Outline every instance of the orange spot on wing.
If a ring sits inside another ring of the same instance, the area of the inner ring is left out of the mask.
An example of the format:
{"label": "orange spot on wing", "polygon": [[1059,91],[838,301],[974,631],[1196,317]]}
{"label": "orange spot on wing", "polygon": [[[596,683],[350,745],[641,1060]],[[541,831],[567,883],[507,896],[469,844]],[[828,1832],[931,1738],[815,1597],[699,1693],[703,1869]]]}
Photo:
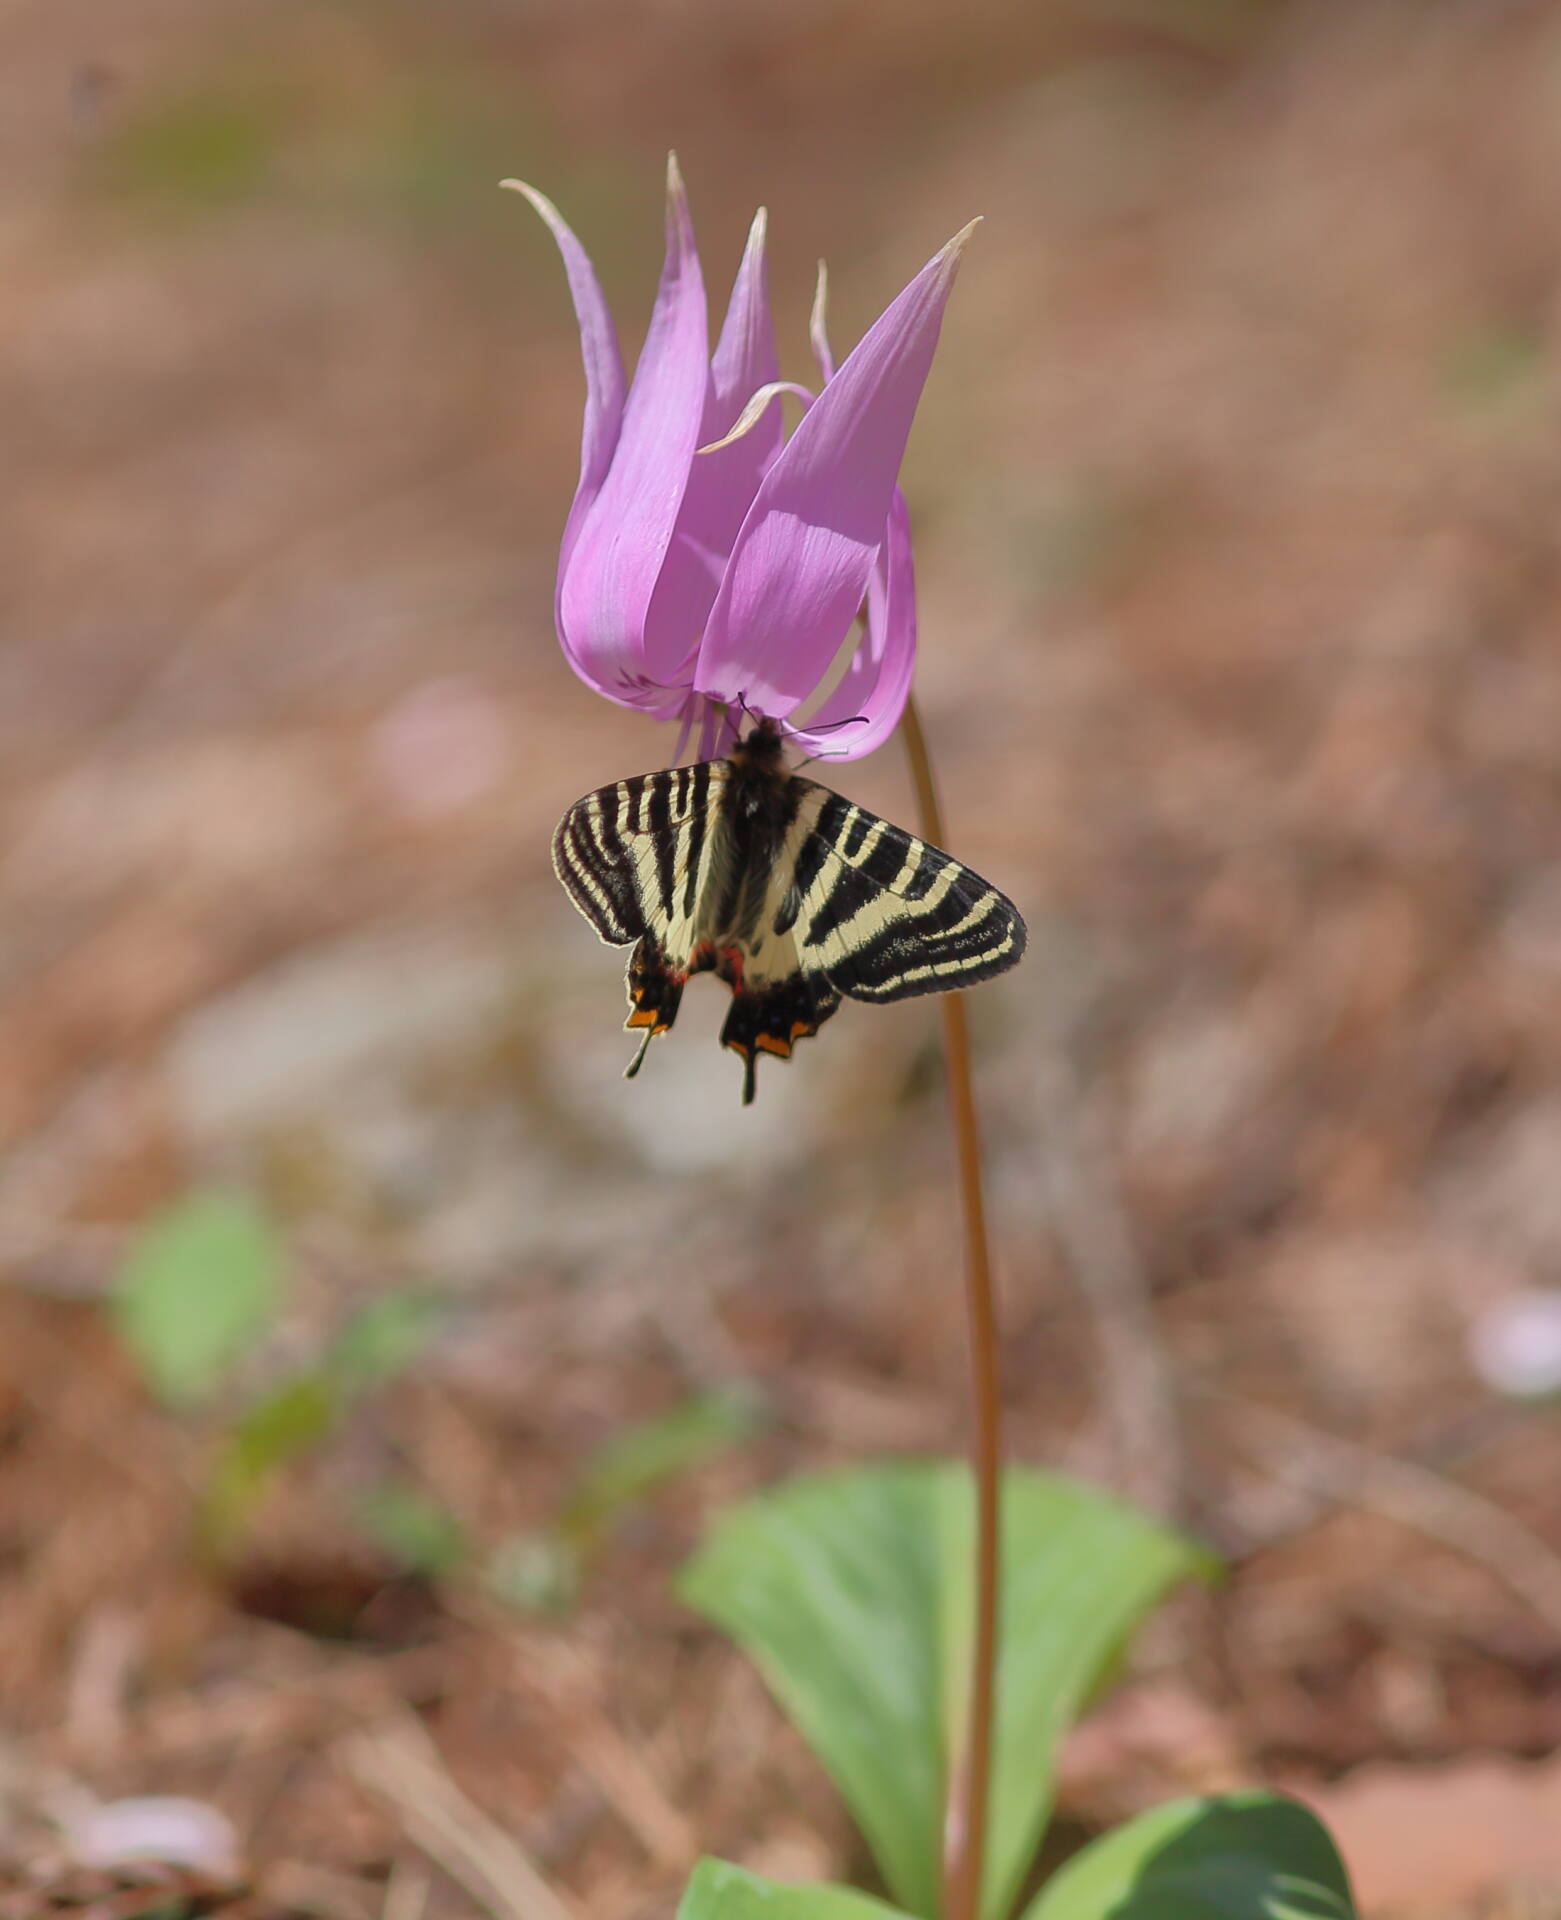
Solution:
{"label": "orange spot on wing", "polygon": [[793,1043],[801,1037],[809,1037],[817,1033],[817,1027],[805,1021],[800,1020],[793,1022],[790,1038]]}
{"label": "orange spot on wing", "polygon": [[769,1034],[760,1034],[757,1039],[757,1047],[762,1051],[783,1058],[789,1058],[792,1052],[791,1042]]}
{"label": "orange spot on wing", "polygon": [[625,1025],[627,1030],[655,1026],[657,1018],[655,1011],[647,1007],[638,1007],[627,1019]]}

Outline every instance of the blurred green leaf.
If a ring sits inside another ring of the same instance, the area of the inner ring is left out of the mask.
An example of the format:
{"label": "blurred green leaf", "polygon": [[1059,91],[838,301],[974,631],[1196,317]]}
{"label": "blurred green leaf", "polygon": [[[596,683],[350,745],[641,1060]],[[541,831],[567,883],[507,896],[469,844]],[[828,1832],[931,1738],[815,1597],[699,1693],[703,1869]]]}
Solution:
{"label": "blurred green leaf", "polygon": [[762,1404],[749,1389],[734,1387],[690,1399],[662,1416],[620,1431],[600,1447],[583,1471],[554,1528],[513,1536],[496,1549],[488,1564],[484,1583],[502,1603],[528,1613],[561,1614],[575,1605],[585,1573],[606,1526],[626,1509],[672,1479],[747,1438],[763,1422]]}
{"label": "blurred green leaf", "polygon": [[222,211],[260,194],[268,186],[289,115],[289,103],[271,90],[246,89],[223,83],[151,104],[112,136],[101,156],[101,173],[117,194],[156,204],[173,212],[206,213]]}
{"label": "blurred green leaf", "polygon": [[747,1439],[761,1426],[762,1406],[750,1390],[732,1388],[692,1398],[665,1414],[614,1435],[593,1455],[561,1517],[562,1528],[571,1535],[592,1532],[622,1509],[671,1480]]}
{"label": "blurred green leaf", "polygon": [[554,1533],[515,1534],[495,1548],[485,1572],[485,1584],[496,1599],[520,1612],[553,1615],[565,1614],[577,1600],[581,1577],[579,1556],[565,1539]]}
{"label": "blurred green leaf", "polygon": [[1254,1792],[1213,1799],[1186,1799],[1155,1808],[1098,1839],[1068,1862],[1027,1909],[1023,1920],[1210,1920],[1356,1920],[1347,1873],[1331,1838],[1319,1820],[1298,1802],[1273,1794]]}
{"label": "blurred green leaf", "polygon": [[358,1311],[338,1333],[326,1362],[347,1395],[357,1395],[398,1377],[422,1354],[436,1334],[446,1311],[438,1298],[422,1290],[408,1289],[382,1294]]}
{"label": "blurred green leaf", "polygon": [[1444,367],[1445,381],[1455,397],[1474,407],[1498,408],[1531,394],[1548,365],[1548,342],[1540,330],[1493,322],[1466,332],[1447,354]]}
{"label": "blurred green leaf", "polygon": [[[799,1480],[722,1517],[681,1580],[683,1598],[747,1649],[831,1775],[858,1820],[895,1898],[913,1915],[937,1912],[944,1783],[951,1756],[963,1738],[972,1610],[973,1506],[969,1478],[961,1468],[897,1465]],[[1062,1734],[1117,1659],[1127,1635],[1174,1581],[1208,1570],[1209,1561],[1189,1543],[1081,1484],[1013,1469],[1004,1482],[1002,1624],[992,1815],[983,1915],[1006,1912],[1050,1814],[1054,1752]]]}
{"label": "blurred green leaf", "polygon": [[544,131],[545,109],[512,77],[514,83],[495,91],[489,76],[452,67],[426,69],[409,81],[377,133],[369,159],[374,175],[371,185],[376,198],[412,218],[494,224],[493,196],[484,190],[512,169],[516,152],[533,153]]}
{"label": "blurred green leaf", "polygon": [[[289,1377],[250,1406],[231,1429],[214,1467],[204,1506],[204,1527],[209,1543],[219,1552],[227,1550],[280,1468],[324,1443],[358,1397],[400,1374],[425,1347],[440,1319],[440,1305],[429,1296],[409,1290],[382,1296],[367,1305],[346,1324],[320,1362]],[[459,1553],[431,1514],[414,1512],[414,1490],[403,1489],[406,1498],[398,1509],[389,1490],[385,1502],[364,1522],[386,1547],[422,1571],[436,1571],[425,1560]]]}
{"label": "blurred green leaf", "polygon": [[404,1482],[385,1482],[362,1493],[356,1503],[357,1518],[367,1533],[405,1570],[435,1578],[451,1573],[467,1556],[468,1546],[463,1529],[453,1514],[440,1502],[422,1490]]}
{"label": "blurred green leaf", "polygon": [[853,1890],[828,1884],[788,1885],[764,1880],[727,1863],[705,1858],[696,1866],[678,1908],[677,1920],[905,1920],[894,1908]]}
{"label": "blurred green leaf", "polygon": [[273,1476],[284,1464],[316,1447],[334,1428],[340,1409],[340,1395],[334,1378],[319,1372],[296,1376],[249,1408],[230,1434],[214,1469],[205,1505],[205,1530],[211,1544],[221,1551],[241,1527]]}
{"label": "blurred green leaf", "polygon": [[144,1225],[129,1252],[113,1298],[119,1332],[158,1395],[179,1406],[192,1405],[211,1395],[246,1348],[268,1331],[283,1299],[283,1258],[280,1244],[264,1216],[243,1196],[213,1191],[191,1194]]}

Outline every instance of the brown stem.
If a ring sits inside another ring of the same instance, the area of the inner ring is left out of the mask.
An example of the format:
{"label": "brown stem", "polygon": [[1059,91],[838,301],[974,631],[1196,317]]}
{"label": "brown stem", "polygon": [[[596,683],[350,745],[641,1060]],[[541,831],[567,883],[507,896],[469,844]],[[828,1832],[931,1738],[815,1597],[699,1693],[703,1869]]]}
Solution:
{"label": "brown stem", "polygon": [[[942,1920],[978,1920],[983,1880],[992,1749],[998,1628],[1000,1498],[1002,1451],[997,1318],[986,1225],[979,1135],[973,1094],[966,1006],[960,993],[940,996],[946,1071],[966,1237],[966,1293],[974,1410],[973,1457],[977,1490],[976,1595],[974,1648],[966,1739],[950,1770],[944,1837]],[[914,701],[909,700],[902,724],[924,838],[940,847],[945,842],[943,823],[925,737]]]}

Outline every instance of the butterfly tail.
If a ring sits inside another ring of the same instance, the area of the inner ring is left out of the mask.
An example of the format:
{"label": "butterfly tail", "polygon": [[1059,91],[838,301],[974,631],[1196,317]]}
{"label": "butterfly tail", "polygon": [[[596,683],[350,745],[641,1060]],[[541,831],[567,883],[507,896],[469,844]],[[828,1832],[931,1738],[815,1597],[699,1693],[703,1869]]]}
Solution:
{"label": "butterfly tail", "polygon": [[757,1058],[761,1053],[788,1060],[798,1039],[813,1035],[840,1005],[840,996],[819,976],[794,975],[787,979],[758,986],[736,988],[720,1037],[721,1044],[740,1054],[744,1061],[742,1105],[753,1104]]}
{"label": "butterfly tail", "polygon": [[630,958],[627,974],[627,987],[631,1010],[625,1024],[626,1030],[643,1032],[641,1046],[624,1074],[632,1079],[639,1072],[651,1039],[669,1030],[675,1021],[688,974],[672,968],[661,948],[647,935],[637,943]]}

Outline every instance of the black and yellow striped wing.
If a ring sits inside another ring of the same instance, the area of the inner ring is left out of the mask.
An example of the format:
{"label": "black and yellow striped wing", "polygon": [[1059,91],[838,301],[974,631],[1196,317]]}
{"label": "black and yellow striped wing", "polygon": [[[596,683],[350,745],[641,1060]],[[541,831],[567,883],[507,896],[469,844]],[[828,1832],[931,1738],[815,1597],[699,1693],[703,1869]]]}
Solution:
{"label": "black and yellow striped wing", "polygon": [[734,994],[720,1040],[744,1058],[743,1099],[753,1099],[757,1056],[789,1057],[797,1041],[818,1032],[845,996],[875,1003],[974,986],[1015,965],[1026,947],[1024,923],[1007,897],[947,854],[817,784],[788,774],[777,764],[756,770],[739,756],[650,774],[590,793],[567,812],[553,839],[554,868],[574,903],[608,945],[634,945],[628,966],[629,1028],[643,1030],[644,1042],[627,1071],[637,1073],[650,1039],[673,1026],[685,985],[697,972],[714,971]]}
{"label": "black and yellow striped wing", "polygon": [[1015,966],[1026,948],[1026,928],[1016,908],[999,890],[939,849],[823,787],[798,780],[805,791],[789,838],[788,857],[777,863],[774,932],[791,934],[799,971],[821,974],[838,993],[863,1001],[884,1002],[976,985]]}
{"label": "black and yellow striped wing", "polygon": [[619,782],[586,796],[569,809],[555,832],[552,850],[555,871],[571,899],[606,944],[623,946],[651,934],[670,962],[686,970],[696,944],[696,916],[714,845],[727,763],[718,761],[661,771]]}

